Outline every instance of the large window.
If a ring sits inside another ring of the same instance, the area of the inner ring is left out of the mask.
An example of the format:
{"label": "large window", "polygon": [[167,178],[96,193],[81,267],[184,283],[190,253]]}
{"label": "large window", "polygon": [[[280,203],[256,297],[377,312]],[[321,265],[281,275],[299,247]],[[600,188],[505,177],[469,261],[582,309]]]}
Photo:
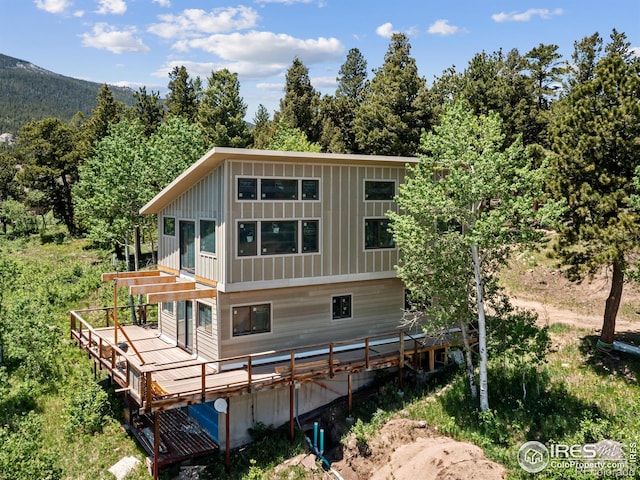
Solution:
{"label": "large window", "polygon": [[202,328],[210,331],[212,327],[212,307],[201,302],[198,302],[197,321],[198,328]]}
{"label": "large window", "polygon": [[298,237],[297,233],[298,221],[263,221],[261,224],[261,253],[264,255],[280,254],[297,253],[297,241]]}
{"label": "large window", "polygon": [[272,201],[285,200],[294,201],[301,200],[306,201],[319,199],[319,180],[315,179],[267,178],[260,179],[254,178],[237,178],[237,200],[257,200]]}
{"label": "large window", "polygon": [[238,256],[253,256],[257,255],[257,240],[256,236],[257,232],[256,227],[256,222],[240,222],[238,225]]}
{"label": "large window", "polygon": [[164,217],[163,220],[163,231],[164,235],[173,236],[175,236],[175,218],[173,217]]}
{"label": "large window", "polygon": [[200,251],[203,252],[215,254],[216,252],[216,247],[215,228],[216,226],[215,221],[209,220],[200,220]]}
{"label": "large window", "polygon": [[261,179],[261,198],[264,200],[298,200],[298,180],[282,179]]}
{"label": "large window", "polygon": [[344,319],[352,317],[352,295],[340,295],[338,296],[332,296],[332,317],[335,321],[335,319]]}
{"label": "large window", "polygon": [[[259,222],[242,222],[238,223],[237,251],[239,256],[276,255],[284,255],[302,253],[319,253],[319,220],[264,220]],[[260,249],[256,248],[259,243]]]}
{"label": "large window", "polygon": [[395,181],[365,181],[365,200],[393,200],[395,196]]}
{"label": "large window", "polygon": [[365,219],[365,249],[395,248],[395,246],[392,233],[389,230],[389,219]]}
{"label": "large window", "polygon": [[240,306],[232,307],[233,336],[240,336],[261,333],[269,332],[271,328],[271,308],[270,304],[259,304],[261,305]]}

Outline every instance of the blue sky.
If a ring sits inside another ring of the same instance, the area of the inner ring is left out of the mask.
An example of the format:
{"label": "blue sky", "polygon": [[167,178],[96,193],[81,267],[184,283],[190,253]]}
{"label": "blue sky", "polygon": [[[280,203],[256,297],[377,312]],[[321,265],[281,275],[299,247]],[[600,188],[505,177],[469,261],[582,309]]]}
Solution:
{"label": "blue sky", "polygon": [[334,93],[337,74],[350,48],[358,48],[366,59],[369,70],[381,67],[393,31],[407,33],[421,75],[430,83],[452,64],[461,72],[476,52],[517,49],[522,55],[541,43],[558,45],[561,53],[569,60],[575,42],[598,31],[606,41],[613,28],[625,33],[640,56],[640,0],[376,0],[247,0],[243,1],[141,0],[0,0],[0,53],[22,59],[63,75],[116,85],[142,86],[165,95],[169,72],[175,66],[184,65],[192,77],[200,76],[205,84],[212,70],[223,68],[238,73],[241,87],[240,93],[248,107],[247,120],[252,119],[260,103],[272,114],[283,94],[284,76],[296,55],[309,68],[312,85],[322,93]]}

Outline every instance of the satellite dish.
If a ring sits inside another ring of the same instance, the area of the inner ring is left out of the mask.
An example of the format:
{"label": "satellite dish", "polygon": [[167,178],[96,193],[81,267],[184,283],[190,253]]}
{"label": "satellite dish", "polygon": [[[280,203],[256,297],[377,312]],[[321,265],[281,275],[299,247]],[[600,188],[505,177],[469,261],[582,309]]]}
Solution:
{"label": "satellite dish", "polygon": [[214,405],[215,410],[220,413],[226,413],[227,411],[227,404],[226,400],[222,398],[219,398],[215,400]]}

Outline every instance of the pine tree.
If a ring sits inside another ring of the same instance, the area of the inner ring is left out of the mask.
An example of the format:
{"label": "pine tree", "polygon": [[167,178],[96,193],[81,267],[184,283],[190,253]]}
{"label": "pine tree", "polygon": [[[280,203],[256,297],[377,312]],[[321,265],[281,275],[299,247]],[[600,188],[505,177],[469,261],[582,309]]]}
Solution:
{"label": "pine tree", "polygon": [[260,149],[264,149],[268,146],[270,139],[273,135],[274,125],[266,108],[263,104],[260,104],[255,114],[253,121],[254,127],[252,132],[253,138],[253,148]]}
{"label": "pine tree", "polygon": [[322,130],[320,142],[324,150],[335,153],[358,153],[358,148],[355,139],[355,133],[353,124],[355,119],[355,112],[362,102],[367,80],[367,63],[361,53],[356,47],[348,52],[345,63],[341,66],[337,80],[338,86],[334,96],[326,96],[322,98],[320,109],[322,118]]}
{"label": "pine tree", "polygon": [[428,127],[427,122],[428,114],[427,110],[426,83],[424,78],[419,77],[415,59],[410,56],[410,44],[405,34],[394,34],[385,57],[383,66],[377,70],[365,94],[364,100],[357,110],[354,124],[356,144],[362,153],[386,155],[415,155],[418,150],[419,140],[422,129]]}
{"label": "pine tree", "polygon": [[[640,213],[631,208],[634,189],[633,178],[640,159],[640,62],[629,55],[629,46],[624,37],[613,30],[612,41],[606,48],[606,56],[598,60],[592,75],[585,73],[576,78],[575,85],[566,97],[554,105],[550,129],[553,150],[552,173],[548,188],[551,195],[565,204],[556,252],[560,263],[568,267],[567,272],[570,279],[577,280],[593,275],[602,267],[612,268],[611,287],[606,303],[599,345],[608,348],[614,340],[616,318],[630,255],[640,244]],[[591,40],[591,44],[597,46],[598,42]]]}
{"label": "pine tree", "polygon": [[320,132],[318,111],[320,98],[319,94],[313,87],[310,80],[308,68],[304,65],[300,59],[296,57],[288,70],[286,75],[285,94],[280,103],[280,110],[274,119],[278,123],[280,119],[285,120],[286,124],[303,132],[311,142],[317,142],[319,138]]}
{"label": "pine tree", "polygon": [[169,92],[165,100],[166,112],[166,117],[178,116],[182,116],[191,122],[195,122],[202,89],[200,77],[191,80],[185,66],[176,67],[168,74],[170,79],[168,85]]}
{"label": "pine tree", "polygon": [[134,95],[136,102],[135,110],[137,119],[138,118],[143,125],[145,137],[148,137],[155,132],[162,121],[164,114],[159,92],[151,92],[149,95],[143,85]]}
{"label": "pine tree", "polygon": [[225,146],[241,148],[248,146],[251,142],[250,132],[244,118],[246,114],[247,106],[239,94],[240,87],[237,74],[225,69],[213,71],[208,79],[208,85],[204,91],[198,108],[197,121],[207,146]]}

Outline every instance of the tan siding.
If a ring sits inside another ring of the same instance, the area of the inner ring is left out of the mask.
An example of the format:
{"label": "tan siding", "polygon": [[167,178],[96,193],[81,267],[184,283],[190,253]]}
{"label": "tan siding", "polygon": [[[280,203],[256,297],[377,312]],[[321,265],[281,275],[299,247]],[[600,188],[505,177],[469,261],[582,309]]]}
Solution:
{"label": "tan siding", "polygon": [[[225,357],[269,350],[275,350],[327,342],[357,338],[395,330],[399,326],[403,304],[403,285],[397,278],[387,280],[345,283],[330,285],[325,285],[224,294],[219,294],[220,314],[220,338],[221,356]],[[233,337],[231,333],[232,318],[231,307],[237,305],[261,304],[271,302],[272,324],[270,333]],[[352,295],[352,319],[332,320],[332,295],[348,294]]]}
{"label": "tan siding", "polygon": [[161,334],[169,339],[175,343],[177,339],[177,324],[175,312],[175,303],[174,306],[174,312],[175,313],[171,314],[165,311],[161,307],[158,311],[159,323],[159,327]]}

